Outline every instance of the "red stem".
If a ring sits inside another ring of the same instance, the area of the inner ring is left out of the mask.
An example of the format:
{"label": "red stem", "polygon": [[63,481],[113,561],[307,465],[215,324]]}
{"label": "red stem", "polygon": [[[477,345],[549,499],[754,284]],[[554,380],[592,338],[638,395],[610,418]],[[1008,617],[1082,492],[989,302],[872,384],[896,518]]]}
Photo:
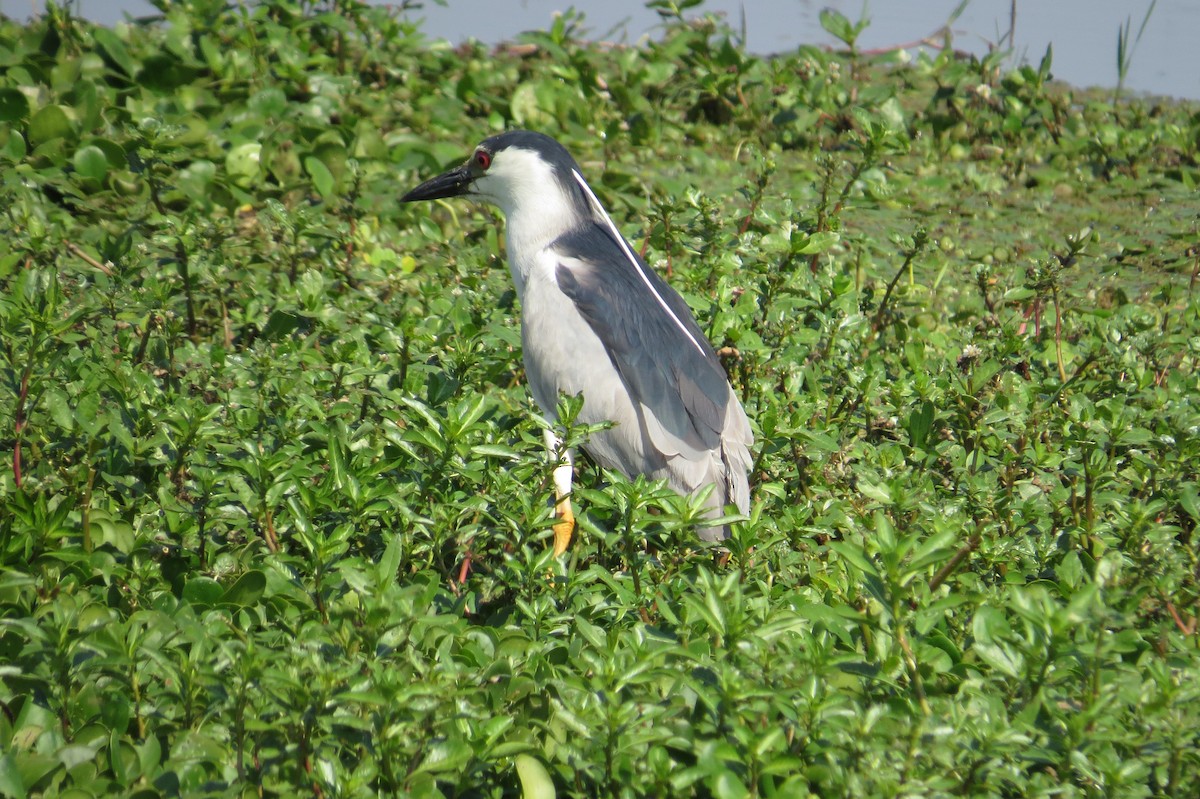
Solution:
{"label": "red stem", "polygon": [[30,368],[26,367],[22,375],[14,417],[14,431],[15,435],[13,457],[13,469],[15,485],[18,489],[22,487],[21,449],[21,435],[26,424],[25,407],[27,399],[30,373]]}

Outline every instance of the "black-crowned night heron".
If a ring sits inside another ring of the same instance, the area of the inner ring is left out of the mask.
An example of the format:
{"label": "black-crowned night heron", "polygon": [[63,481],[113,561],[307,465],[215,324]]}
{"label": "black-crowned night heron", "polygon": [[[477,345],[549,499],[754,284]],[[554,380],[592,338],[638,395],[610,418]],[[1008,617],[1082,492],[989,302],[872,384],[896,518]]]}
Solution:
{"label": "black-crowned night heron", "polygon": [[[425,182],[400,199],[405,202],[467,195],[499,205],[506,218],[509,266],[521,304],[524,365],[534,399],[547,416],[554,419],[560,393],[583,396],[580,423],[613,422],[612,426],[591,436],[583,446],[596,462],[631,477],[641,474],[666,481],[675,491],[688,496],[713,485],[705,503],[708,516],[717,517],[729,503],[745,514],[749,505],[748,467],[753,436],[745,414],[714,351],[682,298],[633,251],[584,179],[578,165],[563,146],[544,134],[517,130],[486,138],[465,163]],[[556,495],[555,554],[561,554],[569,544],[575,521],[571,507],[572,457],[569,451],[553,472]],[[715,541],[729,537],[727,527],[710,526],[698,530],[701,539]],[[561,451],[561,443],[548,433],[546,442],[552,454]]]}

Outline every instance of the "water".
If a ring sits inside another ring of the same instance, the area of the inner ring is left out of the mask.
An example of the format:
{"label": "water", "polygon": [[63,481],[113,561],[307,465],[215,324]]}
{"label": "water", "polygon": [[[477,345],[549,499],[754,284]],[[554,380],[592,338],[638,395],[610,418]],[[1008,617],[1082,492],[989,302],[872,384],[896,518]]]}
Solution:
{"label": "water", "polygon": [[[1053,76],[1074,85],[1112,87],[1117,83],[1117,39],[1119,27],[1130,17],[1135,35],[1150,0],[1016,0],[1015,57],[1036,65],[1050,42],[1054,43]],[[410,14],[424,19],[423,30],[431,37],[459,41],[470,38],[492,43],[512,38],[522,31],[548,27],[556,11],[573,6],[586,12],[586,27],[593,36],[629,42],[654,32],[659,17],[637,0],[565,3],[554,0],[450,0],[447,8],[428,2],[426,8]],[[1200,3],[1195,0],[1159,0],[1135,53],[1124,85],[1132,91],[1200,100],[1200,49],[1194,42],[1200,31]],[[739,31],[744,13],[747,48],[756,53],[784,52],[802,43],[835,44],[819,25],[818,14],[823,7],[834,7],[853,20],[863,14],[862,0],[710,0],[702,9],[725,14],[734,29]],[[945,23],[959,0],[877,0],[865,6],[871,22],[858,43],[863,50],[908,45],[933,34]],[[1011,0],[973,0],[952,26],[954,47],[981,55],[1009,31]],[[78,14],[106,25],[125,18],[156,13],[146,0],[78,0]],[[0,0],[0,12],[13,17],[27,17],[43,8],[41,0]]]}

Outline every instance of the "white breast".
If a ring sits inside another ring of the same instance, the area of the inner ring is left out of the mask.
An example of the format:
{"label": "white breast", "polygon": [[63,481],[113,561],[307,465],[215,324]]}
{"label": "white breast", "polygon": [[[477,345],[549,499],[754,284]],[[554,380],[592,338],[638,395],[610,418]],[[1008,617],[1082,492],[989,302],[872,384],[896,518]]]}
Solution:
{"label": "white breast", "polygon": [[601,342],[571,300],[559,289],[556,276],[559,260],[550,250],[543,249],[526,265],[524,295],[522,299],[522,328],[524,360],[531,390],[537,403],[548,416],[553,418],[559,393],[576,394],[585,392],[590,411],[609,405],[612,398],[597,396],[591,389],[598,385],[619,386],[620,380]]}

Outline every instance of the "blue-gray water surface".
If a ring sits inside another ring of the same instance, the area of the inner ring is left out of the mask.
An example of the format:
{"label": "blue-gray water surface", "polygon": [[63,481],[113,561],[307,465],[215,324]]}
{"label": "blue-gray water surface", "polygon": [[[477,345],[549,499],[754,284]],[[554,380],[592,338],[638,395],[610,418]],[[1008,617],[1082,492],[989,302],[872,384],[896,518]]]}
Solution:
{"label": "blue-gray water surface", "polygon": [[[879,0],[864,4],[863,0],[709,0],[700,9],[725,14],[733,29],[741,31],[744,18],[747,49],[762,54],[792,50],[801,43],[836,44],[817,22],[823,7],[835,8],[853,20],[865,13],[871,20],[859,43],[863,50],[913,45],[942,28],[960,0]],[[1117,32],[1128,21],[1136,35],[1151,0],[1017,0],[1013,58],[1036,65],[1052,42],[1054,77],[1074,85],[1112,87],[1117,83]],[[447,0],[446,6],[427,1],[424,8],[406,13],[423,20],[422,29],[429,37],[457,42],[469,38],[494,43],[513,38],[522,31],[548,28],[556,12],[573,7],[584,12],[586,29],[593,37],[630,42],[654,33],[659,17],[637,0],[565,3],[558,0]],[[1200,48],[1195,45],[1200,29],[1200,0],[1158,0],[1132,58],[1124,86],[1136,92],[1200,100]],[[972,0],[951,27],[954,48],[982,55],[1005,37],[1011,25],[1011,0]],[[76,0],[72,8],[83,17],[111,26],[126,18],[157,13],[146,0]],[[0,0],[0,13],[19,19],[42,10],[42,0]]]}

